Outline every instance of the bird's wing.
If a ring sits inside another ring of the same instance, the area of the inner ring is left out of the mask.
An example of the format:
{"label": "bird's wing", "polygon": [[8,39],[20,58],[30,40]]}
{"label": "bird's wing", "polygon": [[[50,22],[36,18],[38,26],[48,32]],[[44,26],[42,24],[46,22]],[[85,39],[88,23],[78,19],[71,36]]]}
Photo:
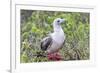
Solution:
{"label": "bird's wing", "polygon": [[53,41],[52,42],[52,37],[49,36],[49,37],[44,38],[41,42],[41,49],[43,50],[47,50],[49,46],[50,47],[51,46]]}

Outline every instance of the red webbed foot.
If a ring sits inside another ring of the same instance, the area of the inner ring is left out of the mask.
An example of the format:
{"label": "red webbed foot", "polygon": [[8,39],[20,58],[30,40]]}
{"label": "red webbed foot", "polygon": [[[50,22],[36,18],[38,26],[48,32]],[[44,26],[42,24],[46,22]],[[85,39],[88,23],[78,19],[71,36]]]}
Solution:
{"label": "red webbed foot", "polygon": [[52,53],[47,55],[48,59],[48,60],[53,61],[58,61],[62,60],[60,53],[56,52],[54,53]]}

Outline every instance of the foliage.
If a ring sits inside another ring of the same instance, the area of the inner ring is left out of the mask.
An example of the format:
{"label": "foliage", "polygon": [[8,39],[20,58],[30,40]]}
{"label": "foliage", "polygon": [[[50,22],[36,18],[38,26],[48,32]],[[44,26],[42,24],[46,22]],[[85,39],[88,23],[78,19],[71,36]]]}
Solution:
{"label": "foliage", "polygon": [[[54,11],[38,11],[32,10],[34,11],[30,10],[21,10],[21,47],[20,52],[21,54],[20,59],[21,63],[37,62],[41,62],[48,61],[47,57],[43,56],[44,52],[40,49],[40,43],[41,39],[47,36],[48,34],[53,32],[53,30],[52,23],[54,19],[59,17],[62,18],[63,18],[67,21],[61,25],[64,31],[66,38],[66,39],[65,43],[63,47],[60,51],[60,53],[64,59],[65,60],[85,60],[89,59],[90,54],[89,47],[89,28],[90,30],[89,25],[90,24],[89,22],[90,18],[89,20],[89,13],[75,12],[62,12],[58,11],[60,12]],[[40,55],[42,56],[39,56]]]}

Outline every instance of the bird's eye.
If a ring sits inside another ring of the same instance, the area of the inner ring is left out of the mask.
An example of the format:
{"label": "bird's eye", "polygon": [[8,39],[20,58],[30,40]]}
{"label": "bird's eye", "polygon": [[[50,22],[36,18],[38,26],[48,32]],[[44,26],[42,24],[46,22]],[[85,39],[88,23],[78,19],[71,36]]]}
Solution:
{"label": "bird's eye", "polygon": [[60,20],[56,21],[59,22],[60,22]]}

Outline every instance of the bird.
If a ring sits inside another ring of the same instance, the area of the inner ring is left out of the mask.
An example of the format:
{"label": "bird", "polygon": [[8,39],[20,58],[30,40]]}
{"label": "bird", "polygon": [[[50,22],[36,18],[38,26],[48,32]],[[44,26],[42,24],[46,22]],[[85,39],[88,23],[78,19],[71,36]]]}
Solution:
{"label": "bird", "polygon": [[41,40],[41,50],[46,51],[48,56],[47,56],[49,60],[61,60],[60,54],[58,54],[58,51],[63,47],[65,40],[65,35],[63,30],[61,26],[61,24],[66,20],[61,18],[57,18],[55,19],[54,20],[52,24],[53,26],[53,33],[51,33],[46,37]]}

